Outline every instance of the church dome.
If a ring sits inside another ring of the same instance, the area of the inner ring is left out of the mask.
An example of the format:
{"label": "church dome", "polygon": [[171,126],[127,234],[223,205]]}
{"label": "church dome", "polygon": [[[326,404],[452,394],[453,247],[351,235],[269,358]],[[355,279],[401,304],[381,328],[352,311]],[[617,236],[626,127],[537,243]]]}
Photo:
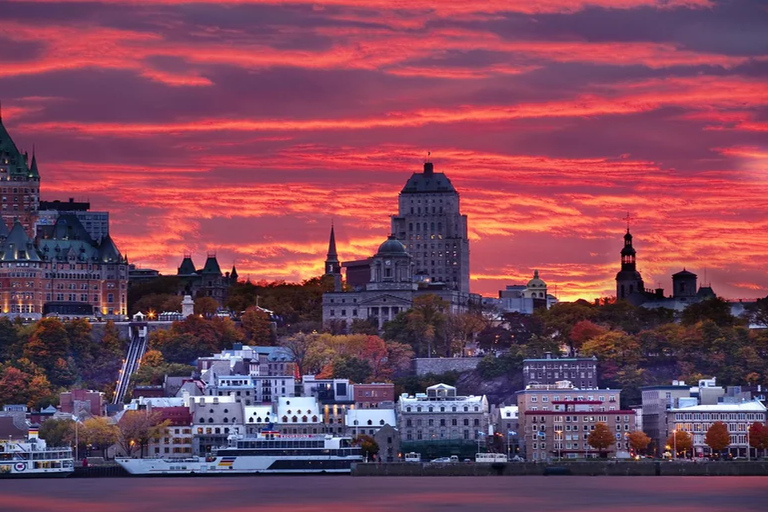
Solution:
{"label": "church dome", "polygon": [[376,256],[397,256],[406,254],[406,248],[400,241],[396,239],[394,235],[390,235],[386,241],[380,245]]}
{"label": "church dome", "polygon": [[530,280],[527,284],[527,288],[538,288],[542,289],[546,288],[546,283],[542,280],[539,278],[539,274],[538,270],[535,270],[534,273],[533,279]]}

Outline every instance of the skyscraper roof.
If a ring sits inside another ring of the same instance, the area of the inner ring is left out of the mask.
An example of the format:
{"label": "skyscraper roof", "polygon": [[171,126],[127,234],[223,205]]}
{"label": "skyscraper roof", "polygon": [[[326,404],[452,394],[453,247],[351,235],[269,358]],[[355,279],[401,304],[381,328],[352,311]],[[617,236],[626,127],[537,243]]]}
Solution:
{"label": "skyscraper roof", "polygon": [[401,194],[422,193],[457,193],[451,182],[444,173],[435,173],[433,165],[430,161],[424,164],[424,172],[420,173],[414,173],[409,179],[401,191]]}

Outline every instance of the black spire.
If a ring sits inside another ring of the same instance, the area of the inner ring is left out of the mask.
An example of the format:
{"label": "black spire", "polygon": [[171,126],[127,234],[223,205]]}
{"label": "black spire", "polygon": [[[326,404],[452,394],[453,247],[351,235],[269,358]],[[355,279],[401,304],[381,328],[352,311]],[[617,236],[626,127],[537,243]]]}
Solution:
{"label": "black spire", "polygon": [[325,263],[325,275],[335,275],[341,273],[341,268],[337,253],[335,237],[334,227],[332,223],[330,234],[328,251]]}

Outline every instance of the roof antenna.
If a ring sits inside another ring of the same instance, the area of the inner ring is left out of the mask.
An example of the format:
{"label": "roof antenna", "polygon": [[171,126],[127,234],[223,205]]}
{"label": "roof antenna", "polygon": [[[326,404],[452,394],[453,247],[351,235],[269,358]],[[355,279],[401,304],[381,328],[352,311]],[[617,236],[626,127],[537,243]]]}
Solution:
{"label": "roof antenna", "polygon": [[623,218],[626,220],[627,224],[627,232],[629,232],[630,226],[630,222],[632,219],[629,212],[627,212],[626,216]]}

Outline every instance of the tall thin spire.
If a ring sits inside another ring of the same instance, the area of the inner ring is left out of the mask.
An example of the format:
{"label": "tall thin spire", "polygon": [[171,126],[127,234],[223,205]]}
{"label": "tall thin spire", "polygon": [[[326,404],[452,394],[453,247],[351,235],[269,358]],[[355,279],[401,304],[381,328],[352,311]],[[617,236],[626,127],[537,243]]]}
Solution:
{"label": "tall thin spire", "polygon": [[327,275],[341,275],[341,266],[338,257],[336,246],[334,225],[332,223],[329,240],[328,251],[325,263],[324,274]]}
{"label": "tall thin spire", "polygon": [[329,241],[329,246],[327,256],[328,261],[332,259],[334,260],[338,260],[335,237],[334,226],[332,222]]}

